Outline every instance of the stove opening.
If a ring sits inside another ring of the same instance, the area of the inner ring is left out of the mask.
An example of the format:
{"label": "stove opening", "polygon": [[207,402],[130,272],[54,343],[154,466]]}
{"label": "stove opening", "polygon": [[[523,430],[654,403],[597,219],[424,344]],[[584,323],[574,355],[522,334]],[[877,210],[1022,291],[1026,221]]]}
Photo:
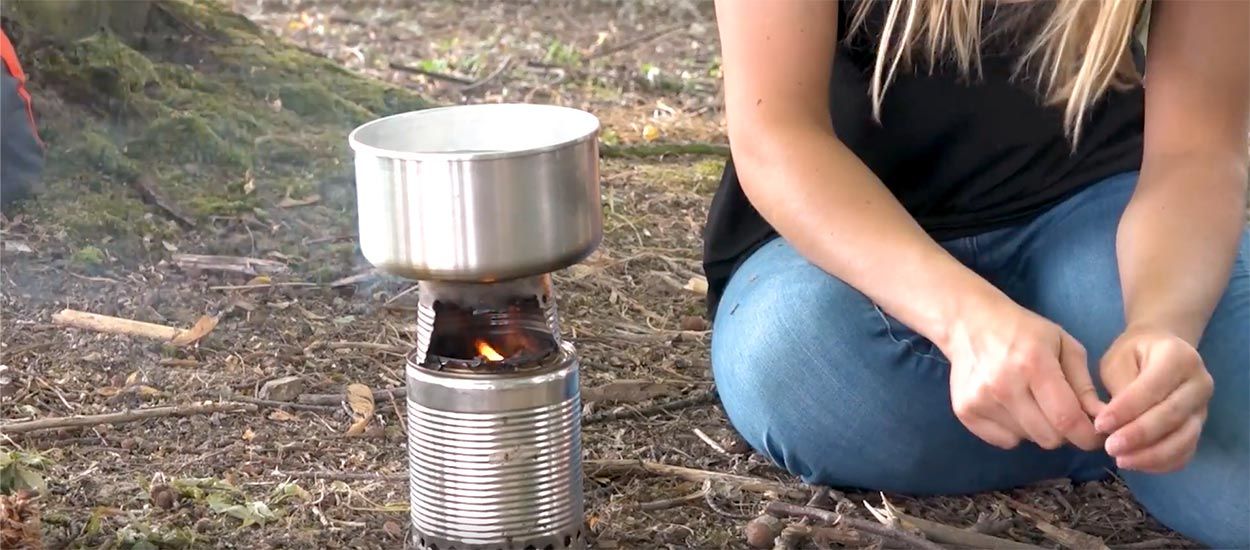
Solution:
{"label": "stove opening", "polygon": [[435,299],[432,304],[433,320],[422,366],[430,369],[494,373],[521,370],[539,366],[559,348],[557,338],[549,326],[546,307],[537,296],[513,298],[498,306],[479,303],[472,306],[466,306],[447,300]]}

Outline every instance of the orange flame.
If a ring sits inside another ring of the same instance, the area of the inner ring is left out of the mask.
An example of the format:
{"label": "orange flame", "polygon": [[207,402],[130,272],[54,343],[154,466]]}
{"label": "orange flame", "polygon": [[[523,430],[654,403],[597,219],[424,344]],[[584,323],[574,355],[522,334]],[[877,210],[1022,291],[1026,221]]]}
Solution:
{"label": "orange flame", "polygon": [[478,340],[476,343],[476,348],[480,355],[490,361],[503,361],[504,357],[500,354],[491,346],[486,342],[482,340]]}

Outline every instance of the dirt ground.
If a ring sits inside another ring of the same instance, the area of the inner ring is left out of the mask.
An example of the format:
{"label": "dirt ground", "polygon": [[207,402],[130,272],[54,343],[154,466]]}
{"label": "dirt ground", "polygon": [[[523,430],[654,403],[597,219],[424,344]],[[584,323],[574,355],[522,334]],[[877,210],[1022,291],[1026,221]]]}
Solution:
{"label": "dirt ground", "polygon": [[[222,159],[199,154],[176,162],[120,150],[139,174],[154,165],[173,202],[191,210],[194,227],[179,226],[160,205],[138,201],[115,169],[90,165],[54,171],[44,203],[3,222],[2,323],[0,407],[6,422],[253,397],[265,381],[288,375],[301,377],[307,394],[338,394],[349,384],[363,384],[377,392],[403,384],[401,351],[412,345],[415,297],[408,282],[372,275],[356,247],[354,198],[344,140],[361,113],[333,100],[302,110],[287,81],[253,102],[281,117],[344,112],[301,131],[295,118],[259,119],[257,128],[275,124],[287,133],[251,128],[246,169],[217,171]],[[37,473],[48,485],[36,501],[45,547],[399,548],[408,532],[402,402],[380,401],[364,435],[346,436],[353,415],[340,405],[240,410],[0,436],[8,472]],[[556,103],[588,109],[604,120],[603,144],[723,144],[718,54],[712,8],[706,2],[586,0],[564,2],[235,0],[231,7],[310,54],[438,103],[525,101]],[[581,358],[584,388],[612,388],[586,404],[585,459],[627,458],[796,483],[759,457],[740,449],[720,411],[707,403],[657,412],[647,407],[709,391],[708,338],[703,297],[690,283],[700,277],[700,229],[724,159],[715,154],[605,158],[602,166],[607,234],[601,249],[585,263],[555,275],[562,321]],[[958,527],[974,526],[1002,537],[1056,549],[1055,532],[1070,529],[1100,538],[1112,548],[1177,548],[1190,546],[1147,517],[1115,480],[1078,486],[1060,481],[1008,492],[934,499],[852,492],[837,506],[850,516],[872,519],[864,503],[880,506],[884,497],[909,514]],[[588,523],[597,548],[742,548],[742,528],[773,496],[657,475],[595,474],[587,468]],[[220,321],[197,345],[182,347],[58,326],[51,318],[64,307],[187,328],[204,314]],[[189,269],[175,258],[183,253],[236,255],[269,260],[256,274]],[[78,158],[91,152],[72,140],[73,123],[51,116],[53,159]],[[278,158],[275,142],[311,149],[324,142],[316,162]],[[203,149],[201,142],[176,142],[162,156]],[[215,177],[229,202],[200,189]],[[179,60],[198,71],[215,70],[201,60]],[[203,32],[194,24],[185,25],[190,41]],[[47,101],[72,102],[61,89]],[[307,478],[307,472],[358,473]],[[330,283],[359,275],[351,285]]]}

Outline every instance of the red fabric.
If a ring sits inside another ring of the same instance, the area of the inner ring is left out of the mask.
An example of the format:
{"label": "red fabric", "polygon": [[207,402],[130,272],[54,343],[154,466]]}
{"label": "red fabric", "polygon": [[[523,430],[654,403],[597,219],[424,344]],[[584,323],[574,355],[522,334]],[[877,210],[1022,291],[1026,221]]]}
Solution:
{"label": "red fabric", "polygon": [[25,104],[31,130],[42,147],[43,143],[38,134],[31,96],[25,86],[26,76],[19,62],[15,49],[6,34],[0,29],[0,59],[18,82],[18,92]]}

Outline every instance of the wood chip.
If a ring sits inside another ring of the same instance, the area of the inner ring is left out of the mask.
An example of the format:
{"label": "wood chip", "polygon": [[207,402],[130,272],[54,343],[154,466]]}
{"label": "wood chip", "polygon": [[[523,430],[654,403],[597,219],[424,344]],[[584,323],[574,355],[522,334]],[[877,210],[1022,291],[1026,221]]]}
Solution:
{"label": "wood chip", "polygon": [[204,315],[189,329],[181,332],[169,342],[173,345],[183,347],[197,343],[214,330],[220,320],[216,316]]}
{"label": "wood chip", "polygon": [[350,436],[362,435],[372,418],[375,408],[374,398],[371,389],[362,384],[355,383],[348,386],[346,390],[346,400],[349,407],[352,411],[355,419],[346,433]]}
{"label": "wood chip", "polygon": [[250,276],[255,276],[263,274],[284,274],[290,271],[289,267],[280,262],[266,259],[232,256],[185,254],[174,254],[171,259],[179,268],[206,271],[218,271],[238,273]]}

